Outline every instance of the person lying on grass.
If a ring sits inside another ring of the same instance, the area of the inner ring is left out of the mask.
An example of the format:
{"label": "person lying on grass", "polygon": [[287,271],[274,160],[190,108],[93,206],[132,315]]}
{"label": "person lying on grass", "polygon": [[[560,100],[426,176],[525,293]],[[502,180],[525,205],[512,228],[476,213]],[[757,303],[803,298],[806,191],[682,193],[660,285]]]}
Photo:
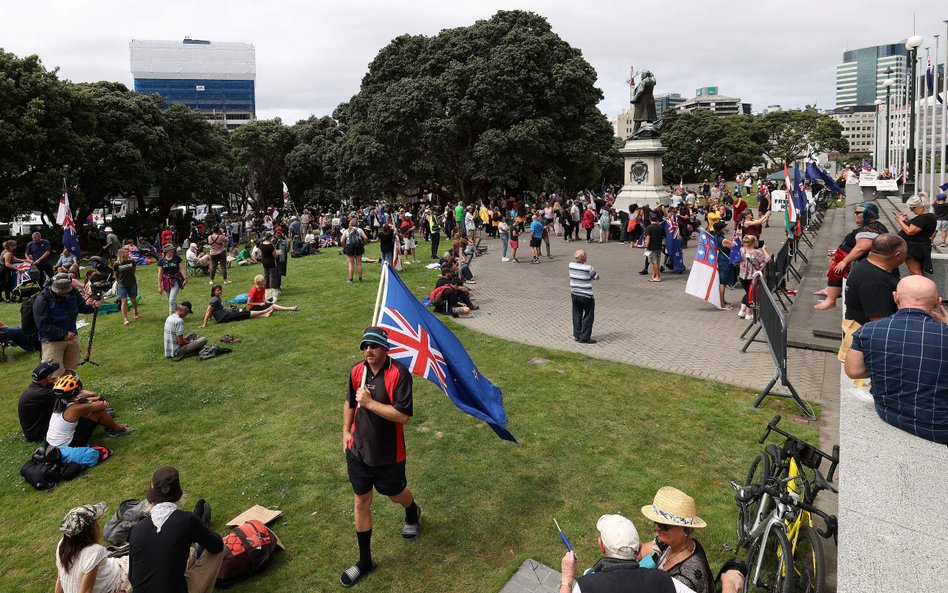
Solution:
{"label": "person lying on grass", "polygon": [[265,299],[265,293],[266,289],[265,284],[265,279],[263,275],[258,275],[254,277],[254,286],[248,291],[248,309],[253,312],[266,310],[271,307],[273,311],[299,311],[299,306],[287,307],[274,304],[271,299]]}
{"label": "person lying on grass", "polygon": [[202,323],[200,327],[205,328],[212,315],[217,323],[225,323],[253,318],[264,317],[269,317],[273,311],[272,305],[266,309],[257,311],[243,310],[235,308],[225,308],[221,297],[223,289],[221,284],[214,284],[211,290],[211,298]]}

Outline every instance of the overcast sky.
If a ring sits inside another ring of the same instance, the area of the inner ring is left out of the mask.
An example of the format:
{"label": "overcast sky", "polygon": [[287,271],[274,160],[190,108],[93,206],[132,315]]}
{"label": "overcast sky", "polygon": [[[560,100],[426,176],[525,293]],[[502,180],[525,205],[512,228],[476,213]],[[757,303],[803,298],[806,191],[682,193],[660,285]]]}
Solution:
{"label": "overcast sky", "polygon": [[254,43],[257,63],[257,116],[263,118],[278,116],[290,124],[311,114],[325,115],[357,92],[370,60],[393,38],[404,33],[432,35],[445,28],[467,25],[503,9],[527,9],[547,17],[556,33],[582,52],[598,73],[598,85],[605,97],[599,108],[611,115],[628,106],[628,67],[652,69],[657,79],[656,93],[677,92],[689,98],[699,86],[718,86],[720,94],[739,97],[758,111],[771,103],[794,108],[816,102],[821,109],[834,106],[835,70],[844,50],[895,42],[913,34],[913,23],[925,42],[934,51],[934,34],[941,34],[940,62],[944,62],[946,0],[887,1],[865,0],[802,1],[636,0],[524,0],[505,2],[490,0],[341,1],[269,0],[188,1],[174,0],[1,0],[0,5],[0,47],[19,56],[38,54],[48,68],[59,67],[61,77],[75,81],[113,80],[132,85],[128,44],[131,39],[203,39]]}

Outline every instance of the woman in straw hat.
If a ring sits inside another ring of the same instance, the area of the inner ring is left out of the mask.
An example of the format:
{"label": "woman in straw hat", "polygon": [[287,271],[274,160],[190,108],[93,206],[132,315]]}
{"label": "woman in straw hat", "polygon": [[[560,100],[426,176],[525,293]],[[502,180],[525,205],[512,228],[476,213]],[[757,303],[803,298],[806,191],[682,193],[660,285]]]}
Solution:
{"label": "woman in straw hat", "polygon": [[694,499],[676,488],[665,486],[656,491],[652,504],[641,507],[642,514],[654,523],[656,537],[652,542],[644,543],[639,553],[640,560],[652,557],[656,566],[697,593],[710,593],[714,591],[713,579],[706,555],[701,545],[694,537],[695,530],[706,527],[706,523],[697,515]]}

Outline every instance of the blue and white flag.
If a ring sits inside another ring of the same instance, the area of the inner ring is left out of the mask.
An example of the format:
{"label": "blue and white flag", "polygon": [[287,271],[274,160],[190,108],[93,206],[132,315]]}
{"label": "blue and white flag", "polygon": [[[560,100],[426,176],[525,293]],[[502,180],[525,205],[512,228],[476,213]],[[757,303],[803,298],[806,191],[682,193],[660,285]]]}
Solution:
{"label": "blue and white flag", "polygon": [[704,229],[700,229],[699,243],[686,287],[686,293],[699,298],[713,304],[720,309],[721,307],[719,286],[720,282],[717,266],[718,251],[713,236]]}
{"label": "blue and white flag", "polygon": [[56,219],[57,224],[61,225],[63,229],[63,246],[71,252],[77,259],[81,259],[81,251],[75,226],[69,206],[68,191],[65,178],[63,181],[62,192]]}
{"label": "blue and white flag", "polygon": [[417,300],[390,266],[384,265],[382,270],[384,287],[378,325],[386,329],[391,346],[388,355],[404,364],[412,374],[424,378],[438,386],[460,410],[488,424],[500,438],[514,442],[518,441],[506,428],[507,422],[501,390],[480,373],[461,343],[455,335]]}

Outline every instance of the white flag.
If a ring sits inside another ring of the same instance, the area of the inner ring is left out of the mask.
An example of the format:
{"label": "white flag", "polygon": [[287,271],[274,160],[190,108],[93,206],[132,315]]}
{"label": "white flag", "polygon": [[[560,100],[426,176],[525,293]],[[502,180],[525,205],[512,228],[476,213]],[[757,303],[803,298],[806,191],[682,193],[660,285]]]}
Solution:
{"label": "white flag", "polygon": [[700,228],[700,237],[694,261],[691,269],[686,287],[686,293],[699,298],[713,304],[720,309],[721,305],[719,288],[720,282],[717,267],[718,250],[713,238],[706,230]]}

